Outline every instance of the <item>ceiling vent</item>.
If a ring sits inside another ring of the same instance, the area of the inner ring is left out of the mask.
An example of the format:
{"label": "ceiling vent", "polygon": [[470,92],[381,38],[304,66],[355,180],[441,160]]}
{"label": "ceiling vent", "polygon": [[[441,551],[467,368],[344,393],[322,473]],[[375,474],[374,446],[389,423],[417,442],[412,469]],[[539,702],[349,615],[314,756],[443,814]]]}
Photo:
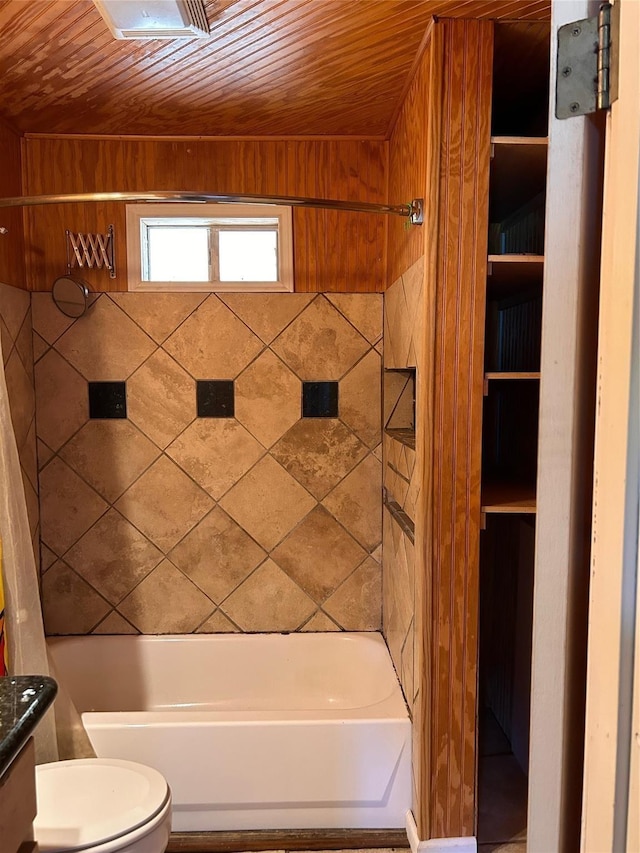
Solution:
{"label": "ceiling vent", "polygon": [[210,34],[203,0],[94,0],[94,4],[106,22],[116,39],[166,39],[189,38],[209,38]]}

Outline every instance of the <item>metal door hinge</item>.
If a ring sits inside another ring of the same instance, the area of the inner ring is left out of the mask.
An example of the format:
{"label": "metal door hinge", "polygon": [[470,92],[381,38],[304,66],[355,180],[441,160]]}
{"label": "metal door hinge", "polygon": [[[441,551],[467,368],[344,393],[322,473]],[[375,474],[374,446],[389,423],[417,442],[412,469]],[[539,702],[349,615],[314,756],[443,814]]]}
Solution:
{"label": "metal door hinge", "polygon": [[602,109],[608,109],[617,98],[617,67],[619,39],[619,3],[603,3],[597,16],[567,24],[558,29],[556,103],[555,116],[560,119],[589,114]]}

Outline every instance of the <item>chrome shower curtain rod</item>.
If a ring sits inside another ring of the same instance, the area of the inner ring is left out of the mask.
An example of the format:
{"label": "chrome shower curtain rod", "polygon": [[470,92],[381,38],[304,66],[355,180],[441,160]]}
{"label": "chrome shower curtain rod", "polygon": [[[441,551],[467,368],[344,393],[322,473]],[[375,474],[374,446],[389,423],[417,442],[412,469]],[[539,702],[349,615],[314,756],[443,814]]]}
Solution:
{"label": "chrome shower curtain rod", "polygon": [[386,205],[362,202],[350,202],[337,200],[302,197],[246,195],[192,192],[188,191],[153,191],[133,193],[108,192],[10,197],[0,198],[0,208],[26,207],[47,204],[96,202],[166,202],[211,203],[219,202],[245,204],[278,204],[296,207],[337,210],[368,213],[395,215],[407,218],[413,224],[423,224],[423,199],[414,199],[410,203],[398,205]]}

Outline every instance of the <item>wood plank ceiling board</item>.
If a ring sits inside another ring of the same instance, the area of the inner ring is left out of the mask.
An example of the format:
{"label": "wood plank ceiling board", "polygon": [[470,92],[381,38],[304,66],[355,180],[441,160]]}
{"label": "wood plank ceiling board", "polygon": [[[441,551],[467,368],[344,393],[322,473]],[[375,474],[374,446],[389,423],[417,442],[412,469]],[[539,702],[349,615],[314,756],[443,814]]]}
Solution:
{"label": "wood plank ceiling board", "polygon": [[0,72],[3,80],[0,115],[22,133],[63,134],[210,136],[345,136],[387,138],[432,16],[531,20],[549,20],[550,0],[295,0],[205,0],[212,39],[115,41],[91,0],[5,0],[0,3]]}

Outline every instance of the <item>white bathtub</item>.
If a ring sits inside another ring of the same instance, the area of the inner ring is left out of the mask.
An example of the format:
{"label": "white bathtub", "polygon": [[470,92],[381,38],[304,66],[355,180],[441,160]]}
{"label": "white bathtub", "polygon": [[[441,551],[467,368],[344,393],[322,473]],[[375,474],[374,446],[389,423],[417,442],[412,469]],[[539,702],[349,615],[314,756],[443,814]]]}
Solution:
{"label": "white bathtub", "polygon": [[321,828],[403,828],[411,800],[411,732],[405,704],[384,640],[376,633],[63,637],[48,640],[59,677],[75,702],[97,755],[138,761],[158,769],[167,778],[173,794],[173,831]]}

